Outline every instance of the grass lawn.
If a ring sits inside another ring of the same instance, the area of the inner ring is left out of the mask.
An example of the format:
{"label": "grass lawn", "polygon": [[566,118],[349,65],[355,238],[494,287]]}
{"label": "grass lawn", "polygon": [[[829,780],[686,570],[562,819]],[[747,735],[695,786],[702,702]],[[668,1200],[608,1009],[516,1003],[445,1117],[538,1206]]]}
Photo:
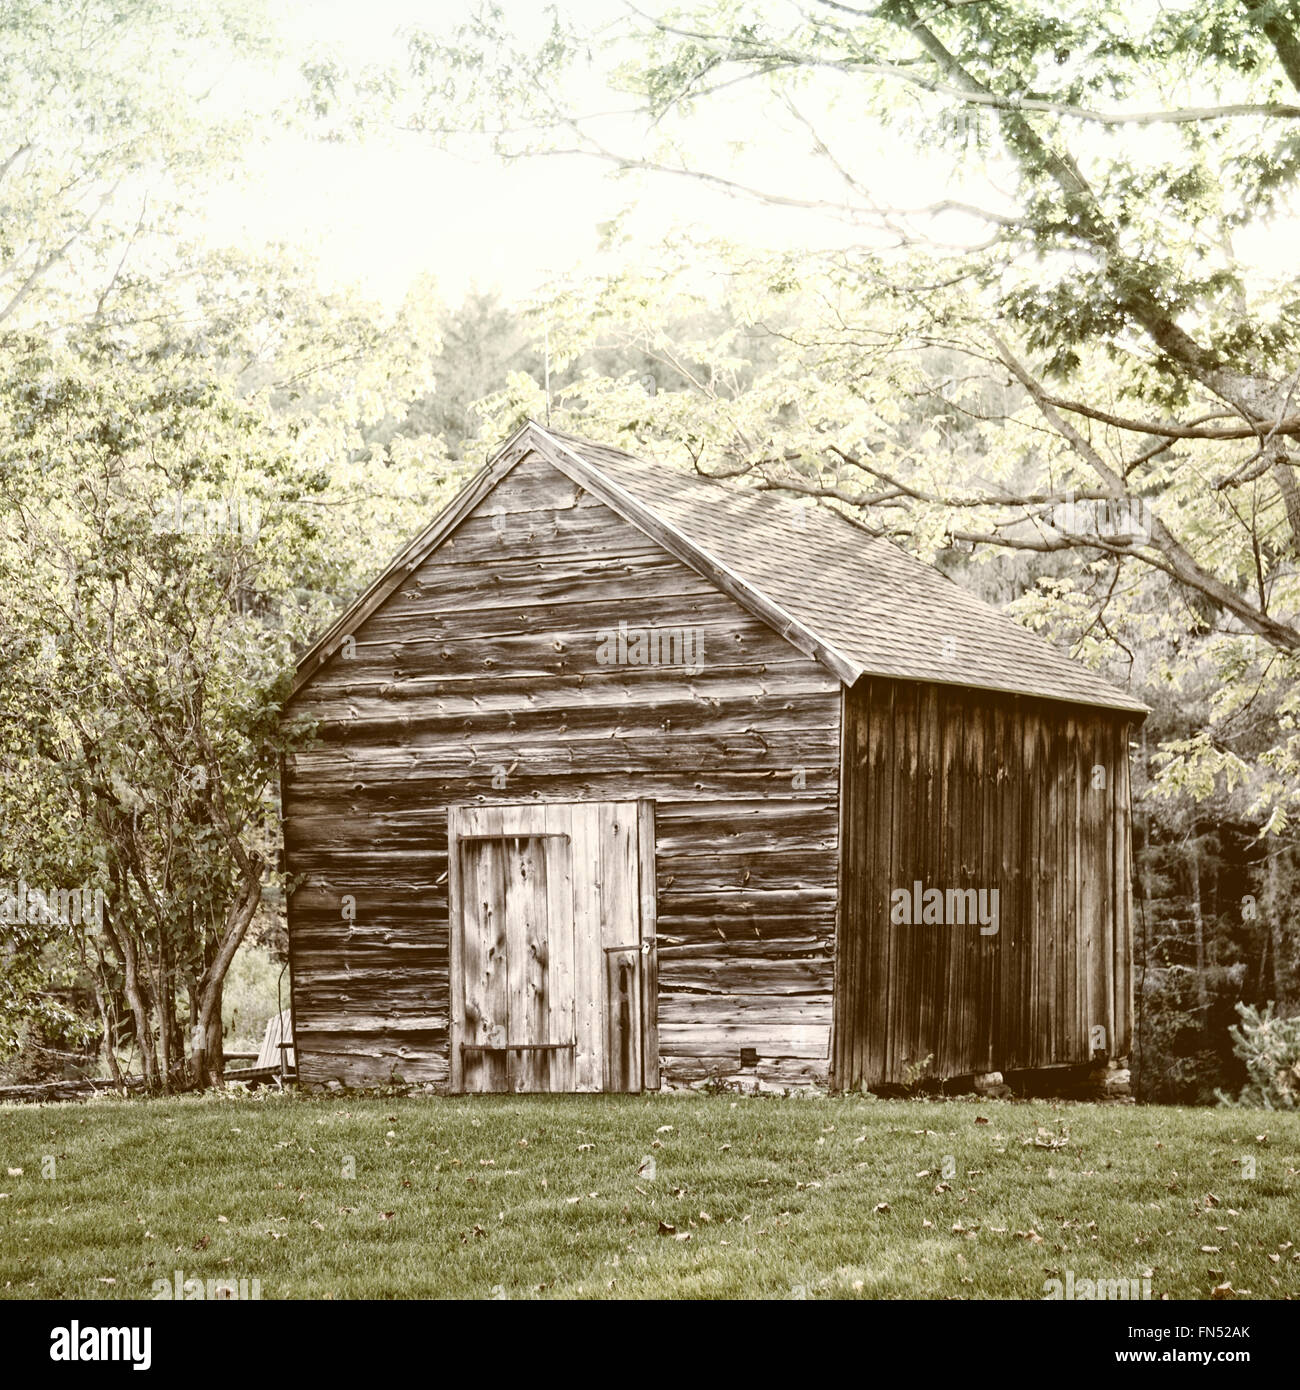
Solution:
{"label": "grass lawn", "polygon": [[1204,1298],[1220,1283],[1257,1298],[1300,1297],[1300,1114],[1052,1103],[874,1101],[862,1098],[773,1099],[673,1094],[651,1097],[314,1098],[273,1095],[0,1108],[0,1294],[10,1297],[150,1298],[155,1279],[259,1279],[262,1298],[499,1297],[1042,1298],[1045,1279],[1151,1279],[1151,1297]]}

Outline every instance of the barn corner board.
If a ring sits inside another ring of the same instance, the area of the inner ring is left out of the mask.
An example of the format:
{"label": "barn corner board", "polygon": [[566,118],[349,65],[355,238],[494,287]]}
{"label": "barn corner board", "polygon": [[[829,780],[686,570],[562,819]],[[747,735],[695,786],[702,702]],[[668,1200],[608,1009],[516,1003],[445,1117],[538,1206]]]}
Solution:
{"label": "barn corner board", "polygon": [[942,1076],[1079,1063],[1128,1050],[1132,1012],[1128,734],[1146,708],[910,556],[831,512],[639,461],[620,451],[527,423],[301,659],[285,713],[315,729],[282,763],[285,865],[299,883],[289,902],[294,1043],[302,1083],[382,1084],[396,1076],[457,1091],[637,1091],[716,1077],[855,1088],[902,1082],[925,1061]]}

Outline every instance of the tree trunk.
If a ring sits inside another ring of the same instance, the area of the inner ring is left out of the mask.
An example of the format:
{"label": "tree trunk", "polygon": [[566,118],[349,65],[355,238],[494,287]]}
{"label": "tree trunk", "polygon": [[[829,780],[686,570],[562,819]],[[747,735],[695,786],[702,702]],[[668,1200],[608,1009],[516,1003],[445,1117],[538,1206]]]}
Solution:
{"label": "tree trunk", "polygon": [[215,1004],[205,1039],[204,1056],[207,1066],[207,1072],[213,1084],[221,1084],[224,1078],[224,1040],[221,1015],[223,981],[216,984]]}
{"label": "tree trunk", "polygon": [[123,967],[124,989],[135,1024],[137,1042],[140,1048],[142,1072],[147,1090],[157,1084],[158,1065],[152,1029],[152,1014],[146,993],[141,986],[138,955],[128,927],[119,930],[111,921],[111,915],[106,907],[105,924],[109,937],[117,951]]}
{"label": "tree trunk", "polygon": [[1193,826],[1193,833],[1189,838],[1190,862],[1192,893],[1192,912],[1196,957],[1196,992],[1199,1016],[1198,1027],[1204,1031],[1208,1021],[1208,995],[1206,977],[1206,949],[1201,884],[1201,859],[1198,840]]}
{"label": "tree trunk", "polygon": [[204,1042],[196,1069],[196,1078],[200,1088],[219,1082],[222,1062],[221,1033],[221,996],[225,975],[245,935],[260,902],[262,859],[255,854],[247,857],[243,878],[238,894],[228,910],[225,925],[216,955],[204,974],[199,998],[198,1035]]}
{"label": "tree trunk", "polygon": [[[126,1094],[126,1089],[115,1054],[115,1042],[113,1022],[109,1010],[109,989],[101,956],[99,968],[95,974],[94,993],[103,1031],[102,1049],[106,1067],[119,1093]],[[98,943],[95,948],[98,954]]]}
{"label": "tree trunk", "polygon": [[171,1094],[173,1061],[171,1016],[173,1012],[171,984],[165,936],[159,933],[159,958],[157,992],[159,1007],[159,1030],[161,1053],[161,1081],[164,1094]]}

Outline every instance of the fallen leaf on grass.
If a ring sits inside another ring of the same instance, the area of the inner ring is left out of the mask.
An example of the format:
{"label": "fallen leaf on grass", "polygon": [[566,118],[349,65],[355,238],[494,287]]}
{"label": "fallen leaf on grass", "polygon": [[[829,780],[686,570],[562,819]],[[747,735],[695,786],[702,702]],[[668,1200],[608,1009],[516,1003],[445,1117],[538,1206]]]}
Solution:
{"label": "fallen leaf on grass", "polygon": [[662,1220],[658,1223],[658,1233],[662,1235],[672,1235],[676,1234],[676,1227],[672,1224]]}
{"label": "fallen leaf on grass", "polygon": [[877,1213],[887,1213],[891,1211],[891,1208],[889,1203],[882,1201],[875,1206],[873,1210]]}
{"label": "fallen leaf on grass", "polygon": [[211,1240],[210,1236],[205,1234],[191,1247],[196,1251],[200,1251],[207,1248]]}

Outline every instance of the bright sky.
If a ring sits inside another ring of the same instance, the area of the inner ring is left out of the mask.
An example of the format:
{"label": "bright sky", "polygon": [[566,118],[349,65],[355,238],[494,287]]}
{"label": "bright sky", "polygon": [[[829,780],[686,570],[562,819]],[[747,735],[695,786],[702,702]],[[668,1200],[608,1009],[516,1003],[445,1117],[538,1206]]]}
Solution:
{"label": "bright sky", "polygon": [[[391,305],[418,274],[433,274],[447,299],[455,301],[471,286],[500,289],[509,299],[523,296],[553,275],[597,263],[598,226],[631,207],[628,229],[641,244],[655,245],[674,225],[702,224],[721,236],[795,246],[811,233],[809,213],[766,209],[680,179],[611,178],[606,165],[579,157],[498,164],[488,156],[476,160],[438,150],[428,136],[397,132],[362,144],[323,144],[291,132],[250,153],[248,183],[215,190],[207,213],[208,236],[218,243],[288,242],[314,255],[326,280],[353,283]],[[298,61],[315,44],[335,45],[354,61],[396,59],[403,51],[397,32],[407,24],[451,27],[465,10],[463,1],[365,0],[279,0],[283,29]],[[763,140],[737,171],[788,193],[842,197],[808,157],[808,136],[764,123]],[[732,142],[754,134],[754,112],[743,96],[712,113],[713,140],[725,168]],[[541,22],[540,0],[503,0],[522,36]],[[568,7],[606,21],[617,6],[610,0],[579,0]],[[916,184],[918,202],[941,196],[941,185],[923,186],[908,158],[905,180]],[[842,225],[828,219],[817,234],[843,237]]]}
{"label": "bright sky", "polygon": [[[530,164],[505,169],[489,162],[475,163],[437,150],[427,137],[398,132],[360,144],[319,142],[294,131],[248,153],[248,182],[215,191],[207,219],[208,234],[216,242],[284,242],[301,247],[318,259],[323,279],[359,283],[366,291],[392,304],[418,274],[432,273],[452,300],[472,285],[500,287],[511,296],[525,292],[546,273],[566,267],[574,255],[594,243],[594,212],[600,200],[609,201],[595,170],[571,170],[565,180],[585,209],[581,216],[565,205],[562,215],[521,219],[502,215],[512,198],[545,207],[554,173]],[[434,7],[411,0],[283,0],[279,7],[295,62],[315,44],[336,45],[347,60],[396,60],[401,54],[399,27],[434,19]],[[437,5],[443,16],[460,6]]]}

